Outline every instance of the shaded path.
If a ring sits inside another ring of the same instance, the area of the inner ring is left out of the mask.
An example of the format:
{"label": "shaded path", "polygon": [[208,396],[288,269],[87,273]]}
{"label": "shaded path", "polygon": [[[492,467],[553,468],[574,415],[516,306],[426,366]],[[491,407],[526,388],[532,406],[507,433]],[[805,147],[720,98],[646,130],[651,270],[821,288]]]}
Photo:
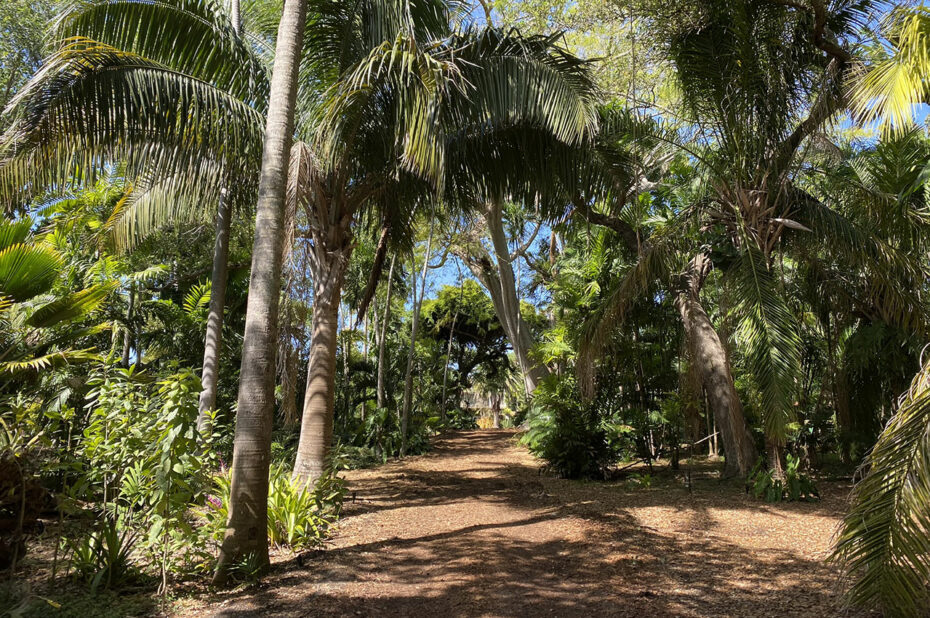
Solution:
{"label": "shaded path", "polygon": [[696,482],[693,494],[669,472],[648,488],[633,487],[630,483],[588,483],[564,481],[539,475],[538,463],[513,441],[512,432],[488,430],[456,433],[439,440],[431,454],[345,475],[357,501],[347,504],[346,516],[326,550],[277,564],[273,573],[257,588],[215,596],[203,615],[240,616],[587,616],[824,616],[837,614],[833,571],[822,563],[848,488],[828,486],[824,502],[813,504],[767,505],[750,499],[739,487],[709,479]]}

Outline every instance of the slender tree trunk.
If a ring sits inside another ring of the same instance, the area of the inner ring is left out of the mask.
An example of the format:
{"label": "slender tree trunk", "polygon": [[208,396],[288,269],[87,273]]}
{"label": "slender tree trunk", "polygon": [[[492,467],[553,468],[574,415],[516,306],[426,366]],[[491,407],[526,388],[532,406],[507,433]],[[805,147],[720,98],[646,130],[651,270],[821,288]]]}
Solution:
{"label": "slender tree trunk", "polygon": [[676,299],[676,306],[679,311],[691,349],[693,361],[699,370],[709,404],[722,440],[726,460],[724,476],[747,476],[756,461],[757,453],[750,434],[741,403],[736,392],[725,348],[719,336],[701,304],[699,294],[710,265],[706,255],[699,254],[691,262],[687,273],[683,276],[682,288]]}
{"label": "slender tree trunk", "polygon": [[703,394],[701,386],[701,379],[696,365],[688,352],[688,346],[683,346],[685,350],[683,354],[688,357],[687,369],[680,375],[680,390],[683,401],[683,410],[686,432],[686,438],[689,442],[694,443],[701,439],[701,417],[700,405]]}
{"label": "slender tree trunk", "polygon": [[493,202],[485,212],[485,219],[494,250],[496,264],[492,264],[490,256],[481,249],[482,254],[478,255],[463,250],[459,255],[489,294],[497,316],[507,336],[524,379],[524,384],[527,394],[531,394],[542,379],[550,373],[545,365],[531,361],[530,351],[534,343],[532,333],[522,317],[513,269],[506,236],[503,226],[500,202]]}
{"label": "slender tree trunk", "polygon": [[268,566],[267,510],[271,433],[274,408],[274,383],[277,343],[277,315],[280,296],[282,244],[288,164],[293,132],[298,69],[306,16],[306,0],[285,0],[278,32],[271,84],[258,195],[250,284],[243,344],[237,417],[234,441],[228,523],[218,558],[214,581],[217,586],[227,583],[230,566],[248,555],[263,569]]}
{"label": "slender tree trunk", "polygon": [[459,311],[458,305],[451,324],[449,338],[447,346],[446,359],[444,367],[443,376],[442,396],[440,413],[443,423],[447,418],[447,413],[446,409],[447,401],[447,395],[448,373],[451,357],[452,342]]}
{"label": "slender tree trunk", "polygon": [[341,280],[321,281],[315,278],[315,282],[330,284],[315,289],[307,385],[303,408],[300,437],[293,475],[294,479],[306,483],[312,482],[321,475],[331,446],[333,430],[335,394],[336,356],[338,340],[338,313],[342,284]]}
{"label": "slender tree trunk", "polygon": [[767,439],[766,442],[766,447],[768,458],[769,469],[774,479],[784,480],[785,476],[785,471],[783,463],[783,453],[784,447],[776,441]]}
{"label": "slender tree trunk", "polygon": [[501,402],[502,396],[498,393],[494,393],[496,394],[492,394],[492,407],[493,429],[501,429]]}
{"label": "slender tree trunk", "polygon": [[217,390],[219,361],[221,350],[225,300],[228,274],[228,260],[231,213],[230,201],[221,193],[216,217],[214,253],[212,267],[210,301],[206,330],[202,372],[202,390],[199,400],[199,410],[197,424],[198,431],[207,430],[208,412],[215,409]]}
{"label": "slender tree trunk", "polygon": [[285,426],[293,428],[298,426],[297,401],[297,388],[299,355],[298,351],[290,341],[288,341],[285,362],[285,385],[282,403],[281,404],[281,416]]}
{"label": "slender tree trunk", "polygon": [[417,284],[414,261],[413,296],[413,310],[410,346],[409,345],[405,379],[403,404],[401,418],[401,443],[400,456],[406,455],[407,435],[412,401],[413,369],[416,339],[418,330],[420,309],[425,292],[427,272],[428,272],[433,232],[433,220],[431,219],[430,228],[426,248],[426,253],[420,276],[420,292],[417,296]]}
{"label": "slender tree trunk", "polygon": [[[202,366],[202,390],[200,395],[197,424],[198,433],[207,430],[208,412],[215,409],[217,392],[219,359],[222,348],[222,333],[228,272],[229,239],[232,213],[231,202],[226,196],[226,192],[224,188],[220,193],[215,224],[215,240],[211,279],[211,295],[205,337],[204,355]],[[239,0],[231,0],[230,9],[230,17],[233,30],[238,36],[241,32],[241,18]]]}
{"label": "slender tree trunk", "polygon": [[396,259],[393,255],[389,269],[385,303],[378,344],[378,349],[376,399],[378,408],[384,408],[386,404],[385,383],[385,352],[386,332],[390,318],[393,275]]}
{"label": "slender tree trunk", "polygon": [[135,295],[135,284],[130,284],[126,321],[126,329],[124,333],[124,337],[121,363],[124,368],[128,368],[130,364],[130,359],[133,337],[133,332],[132,321],[134,313]]}

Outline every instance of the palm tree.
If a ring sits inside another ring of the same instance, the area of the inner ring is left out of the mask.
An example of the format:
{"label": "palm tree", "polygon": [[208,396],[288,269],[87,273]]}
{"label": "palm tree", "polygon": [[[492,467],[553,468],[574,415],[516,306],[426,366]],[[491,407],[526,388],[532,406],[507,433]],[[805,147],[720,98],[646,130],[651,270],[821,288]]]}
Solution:
{"label": "palm tree", "polygon": [[850,603],[863,608],[883,610],[887,616],[922,616],[926,611],[927,587],[930,582],[930,537],[926,534],[930,526],[930,418],[930,365],[925,364],[902,399],[900,408],[887,425],[863,465],[864,476],[854,489],[852,507],[844,518],[832,559],[841,564],[851,585],[847,597]]}
{"label": "palm tree", "polygon": [[[311,267],[314,279],[314,309],[308,377],[300,442],[293,475],[306,480],[316,477],[321,470],[332,438],[337,314],[345,271],[353,244],[354,226],[367,220],[389,229],[393,237],[409,236],[414,212],[433,203],[435,190],[440,189],[444,202],[459,208],[473,208],[481,199],[480,171],[489,168],[496,152],[507,138],[511,155],[528,146],[512,136],[532,131],[568,142],[582,139],[594,123],[587,97],[584,63],[557,49],[555,38],[522,38],[516,32],[478,31],[450,32],[448,13],[442,4],[411,4],[403,10],[398,24],[383,23],[374,18],[348,19],[339,9],[321,16],[311,49],[329,49],[334,44],[321,39],[331,31],[335,41],[361,41],[356,56],[320,56],[309,63],[318,73],[338,75],[322,105],[311,112],[321,119],[304,141],[317,146],[299,157],[303,165],[292,177],[310,223],[304,234],[312,245]],[[465,152],[473,163],[479,151],[487,157],[475,167],[466,166]],[[386,14],[371,8],[374,15]]]}
{"label": "palm tree", "polygon": [[230,566],[244,557],[252,556],[262,568],[268,564],[267,509],[277,343],[277,318],[281,284],[282,244],[289,165],[295,118],[298,77],[307,10],[305,0],[286,0],[278,31],[270,91],[259,186],[251,275],[244,337],[231,477],[228,524],[219,555],[214,583],[225,584]]}
{"label": "palm tree", "polygon": [[[851,231],[847,221],[801,188],[802,147],[842,106],[844,85],[854,61],[842,42],[854,34],[867,6],[857,2],[834,2],[828,11],[822,1],[784,2],[777,0],[741,0],[737,2],[673,3],[657,23],[666,30],[667,52],[676,69],[689,119],[707,130],[683,149],[701,166],[705,191],[694,194],[674,222],[677,229],[649,244],[632,276],[617,284],[608,316],[618,315],[633,292],[659,271],[679,299],[678,306],[708,395],[721,394],[711,400],[726,448],[728,473],[745,475],[754,462],[754,452],[736,396],[725,348],[700,304],[700,290],[717,248],[724,244],[733,256],[714,264],[724,277],[724,286],[736,301],[734,311],[738,321],[736,340],[759,387],[770,466],[781,475],[781,453],[794,412],[794,383],[800,367],[799,331],[789,308],[776,267],[775,255],[805,242],[844,241],[850,257],[858,263],[871,258],[881,259],[881,248],[861,230]],[[698,246],[681,244],[691,233]],[[680,145],[676,135],[661,138]]]}
{"label": "palm tree", "polygon": [[[228,17],[211,2],[148,3],[139,0],[99,1],[75,5],[59,19],[56,34],[62,45],[9,108],[10,116],[21,118],[4,139],[3,149],[10,154],[0,170],[8,196],[13,187],[66,187],[81,170],[90,182],[101,161],[124,159],[131,162],[126,171],[130,178],[139,177],[138,184],[109,220],[118,247],[127,251],[142,237],[165,223],[208,218],[207,204],[217,204],[215,219],[216,235],[208,319],[206,327],[199,426],[215,403],[228,267],[229,231],[233,206],[250,200],[253,172],[245,175],[234,171],[257,163],[255,141],[261,136],[260,113],[251,112],[249,105],[263,106],[267,84],[263,66],[242,37],[237,3]],[[230,142],[202,140],[209,128],[222,130],[225,120],[238,124],[239,130],[230,131]],[[221,188],[231,176],[243,180],[234,191]],[[80,143],[77,160],[69,149]],[[149,106],[139,106],[137,97],[145,97]],[[114,121],[125,117],[129,125]],[[240,146],[240,152],[223,150]],[[170,110],[159,118],[159,109]]]}
{"label": "palm tree", "polygon": [[33,231],[35,221],[27,216],[14,221],[0,220],[0,339],[0,392],[21,388],[24,377],[53,367],[98,359],[92,348],[75,349],[71,347],[75,341],[109,329],[110,325],[105,323],[87,326],[80,322],[95,311],[117,287],[111,280],[63,295],[54,293],[55,285],[63,275],[65,261],[56,247],[54,234],[46,233],[36,235]]}

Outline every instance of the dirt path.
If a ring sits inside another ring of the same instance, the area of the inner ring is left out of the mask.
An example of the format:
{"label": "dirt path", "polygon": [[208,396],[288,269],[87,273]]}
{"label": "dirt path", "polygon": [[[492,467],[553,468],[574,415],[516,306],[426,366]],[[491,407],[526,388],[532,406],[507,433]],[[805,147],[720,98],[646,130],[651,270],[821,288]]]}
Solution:
{"label": "dirt path", "polygon": [[202,614],[228,617],[255,616],[558,616],[836,616],[835,573],[823,563],[848,487],[828,486],[822,503],[769,505],[751,499],[738,488],[712,479],[696,480],[693,494],[671,473],[656,479],[652,487],[635,487],[630,483],[588,483],[564,481],[540,475],[538,462],[514,443],[512,432],[490,430],[458,433],[439,440],[430,454],[346,475],[355,498],[327,549],[297,562],[293,558],[275,565],[274,573],[258,587],[214,597]]}

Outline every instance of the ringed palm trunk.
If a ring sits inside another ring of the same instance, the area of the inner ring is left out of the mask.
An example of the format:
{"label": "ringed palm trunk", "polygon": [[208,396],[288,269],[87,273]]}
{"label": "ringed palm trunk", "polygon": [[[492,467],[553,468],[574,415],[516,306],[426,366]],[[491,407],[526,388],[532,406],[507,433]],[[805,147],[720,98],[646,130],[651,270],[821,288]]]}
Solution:
{"label": "ringed palm trunk", "polygon": [[[228,262],[229,240],[232,212],[230,200],[226,199],[226,193],[224,189],[220,194],[215,225],[215,240],[211,279],[211,291],[209,311],[205,336],[204,356],[202,367],[202,389],[199,400],[197,427],[199,433],[207,429],[208,412],[215,409],[217,391],[219,359],[222,347],[222,331],[224,316],[225,299],[228,276]],[[241,34],[241,17],[239,0],[230,0],[230,20],[234,31],[237,35]]]}
{"label": "ringed palm trunk", "polygon": [[230,566],[248,555],[262,570],[268,566],[267,509],[271,436],[274,405],[274,380],[277,345],[277,317],[280,294],[282,246],[288,165],[293,133],[298,70],[306,17],[306,0],[285,0],[278,32],[271,84],[258,195],[251,273],[242,356],[242,361],[231,474],[230,504],[226,532],[220,549],[214,583],[221,586],[227,582]]}
{"label": "ringed palm trunk", "polygon": [[319,263],[313,274],[315,287],[309,363],[299,442],[292,478],[303,483],[313,483],[323,472],[332,441],[334,419],[336,356],[338,337],[338,315],[345,270],[349,257],[346,253],[321,251],[329,262],[328,264]]}
{"label": "ringed palm trunk", "polygon": [[221,194],[217,211],[214,253],[212,267],[210,301],[206,330],[202,374],[202,390],[199,400],[199,410],[197,424],[198,432],[208,429],[208,412],[215,409],[217,392],[219,360],[222,343],[222,333],[228,272],[228,258],[231,217],[230,201]]}
{"label": "ringed palm trunk", "polygon": [[734,383],[725,348],[701,303],[699,294],[710,265],[707,255],[699,254],[691,261],[676,302],[691,349],[692,359],[701,378],[709,405],[722,440],[725,457],[724,477],[747,476],[755,463],[757,454]]}

